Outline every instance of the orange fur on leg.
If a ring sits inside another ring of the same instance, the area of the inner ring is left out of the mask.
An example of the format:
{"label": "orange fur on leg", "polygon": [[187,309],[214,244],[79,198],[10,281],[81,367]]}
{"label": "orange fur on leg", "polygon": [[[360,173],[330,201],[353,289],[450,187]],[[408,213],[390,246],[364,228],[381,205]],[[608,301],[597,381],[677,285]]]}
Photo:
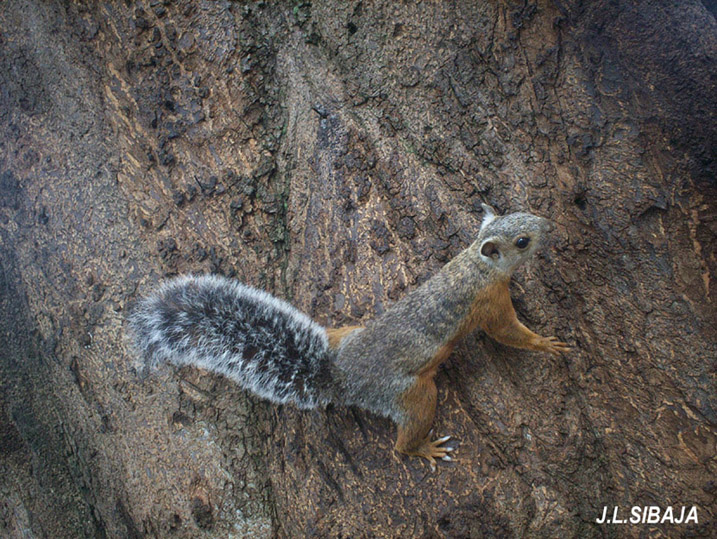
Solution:
{"label": "orange fur on leg", "polygon": [[477,321],[489,336],[501,343],[518,348],[549,352],[557,355],[570,350],[567,344],[559,341],[554,337],[543,337],[531,331],[518,320],[510,296],[507,281],[492,288],[489,304],[491,308],[477,317]]}
{"label": "orange fur on leg", "polygon": [[338,347],[341,341],[347,336],[354,331],[363,327],[361,326],[347,326],[339,328],[327,328],[326,331],[329,341],[329,347],[334,349]]}
{"label": "orange fur on leg", "polygon": [[440,446],[451,437],[445,437],[432,441],[430,439],[431,426],[434,418],[437,400],[437,389],[433,379],[435,370],[418,377],[416,383],[403,395],[401,407],[406,417],[398,426],[398,435],[395,447],[397,451],[409,455],[420,456],[428,460],[432,470],[436,468],[435,458],[451,460],[448,454],[453,448]]}

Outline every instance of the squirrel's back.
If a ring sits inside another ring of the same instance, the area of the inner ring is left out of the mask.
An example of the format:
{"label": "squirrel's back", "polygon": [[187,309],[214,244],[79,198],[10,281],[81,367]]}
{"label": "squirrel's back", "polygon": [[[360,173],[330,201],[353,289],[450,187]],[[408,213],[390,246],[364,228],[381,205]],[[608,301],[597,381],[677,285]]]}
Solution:
{"label": "squirrel's back", "polygon": [[305,409],[331,402],[333,384],[327,332],[307,316],[287,303],[265,292],[245,285],[237,281],[214,275],[194,276],[190,275],[171,279],[150,296],[142,300],[128,318],[135,345],[149,367],[163,360],[174,364],[197,366],[226,376],[260,396],[278,403],[293,402]]}

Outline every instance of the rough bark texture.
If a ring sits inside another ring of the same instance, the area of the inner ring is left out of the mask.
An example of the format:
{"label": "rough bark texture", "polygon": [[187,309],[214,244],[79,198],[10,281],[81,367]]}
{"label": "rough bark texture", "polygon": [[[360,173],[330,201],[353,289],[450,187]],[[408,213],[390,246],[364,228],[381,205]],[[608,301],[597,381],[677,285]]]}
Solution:
{"label": "rough bark texture", "polygon": [[[218,1],[62,2],[7,0],[0,5],[0,463],[0,534],[22,537],[254,536],[526,536],[707,535],[714,533],[717,424],[715,275],[717,240],[715,138],[717,29],[713,2],[558,1],[237,3]],[[341,407],[307,413],[258,401],[224,380],[193,369],[164,369],[144,380],[138,376],[122,334],[126,308],[164,276],[189,271],[223,272],[288,299],[325,325],[355,324],[370,318],[425,279],[471,242],[479,226],[481,201],[505,211],[530,210],[557,223],[556,243],[517,275],[511,288],[519,315],[533,330],[567,340],[575,349],[561,358],[504,348],[479,333],[467,338],[440,371],[436,433],[454,435],[457,459],[431,474],[424,462],[393,455],[394,428],[388,420]],[[598,526],[595,522],[605,506],[698,506],[699,525]]]}

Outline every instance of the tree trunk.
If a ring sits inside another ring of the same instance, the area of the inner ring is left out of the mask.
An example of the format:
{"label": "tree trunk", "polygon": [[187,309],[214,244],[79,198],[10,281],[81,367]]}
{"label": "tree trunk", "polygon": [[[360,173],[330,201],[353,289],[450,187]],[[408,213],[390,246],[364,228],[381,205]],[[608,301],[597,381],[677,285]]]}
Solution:
{"label": "tree trunk", "polygon": [[[704,535],[714,533],[717,428],[715,275],[717,240],[715,138],[717,29],[713,2],[556,1],[239,3],[220,1],[60,2],[7,0],[0,5],[0,376],[0,535],[18,537],[252,536],[405,537]],[[166,276],[187,272],[221,272],[285,298],[327,326],[361,324],[425,280],[470,243],[479,229],[483,201],[504,212],[526,210],[556,223],[555,243],[516,275],[511,288],[518,315],[532,330],[568,341],[574,349],[560,358],[503,347],[479,332],[465,339],[441,370],[435,432],[453,435],[456,459],[432,473],[424,462],[392,453],[396,430],[390,421],[349,407],[307,412],[261,402],[226,380],[198,370],[164,368],[143,379],[123,337],[127,308]],[[697,508],[698,522],[598,525],[605,506],[627,520],[633,506]]]}

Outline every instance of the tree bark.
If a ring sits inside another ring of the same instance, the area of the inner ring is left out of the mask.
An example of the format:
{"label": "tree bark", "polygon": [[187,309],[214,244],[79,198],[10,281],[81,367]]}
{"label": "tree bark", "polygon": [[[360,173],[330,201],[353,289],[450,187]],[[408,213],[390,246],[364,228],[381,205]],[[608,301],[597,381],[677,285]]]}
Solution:
{"label": "tree bark", "polygon": [[[316,536],[320,537],[641,536],[645,534],[708,536],[714,528],[717,426],[714,274],[717,268],[715,139],[717,26],[712,2],[532,1],[470,2],[247,2],[199,1],[55,2],[12,0],[0,4],[0,375],[0,531],[3,536],[78,537]],[[194,369],[163,369],[144,379],[135,367],[124,336],[126,310],[164,277],[186,272],[220,272],[283,297],[329,327],[361,323],[374,317],[471,243],[480,226],[482,201],[508,211],[532,211],[556,223],[555,243],[516,275],[511,288],[518,315],[532,330],[570,342],[574,350],[560,358],[503,347],[479,332],[465,339],[440,371],[436,433],[453,435],[457,458],[431,473],[425,463],[392,453],[395,431],[390,421],[342,406],[311,412],[266,404],[220,378]],[[697,506],[699,523],[599,525],[604,508]]]}

